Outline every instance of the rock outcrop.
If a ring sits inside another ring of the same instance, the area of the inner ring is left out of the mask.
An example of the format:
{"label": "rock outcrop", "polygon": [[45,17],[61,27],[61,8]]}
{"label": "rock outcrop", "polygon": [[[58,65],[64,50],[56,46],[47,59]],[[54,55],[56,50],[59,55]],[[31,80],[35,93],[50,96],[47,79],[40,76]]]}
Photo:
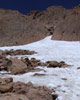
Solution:
{"label": "rock outcrop", "polygon": [[8,46],[14,45],[18,45],[25,44],[40,40],[49,35],[52,35],[56,26],[64,17],[66,13],[66,9],[62,7],[53,6],[48,8],[44,11],[31,11],[29,14],[25,15],[24,15],[17,11],[8,10],[0,9],[0,46],[5,46],[10,45]]}
{"label": "rock outcrop", "polygon": [[17,11],[8,10],[0,9],[0,46],[5,46],[10,45],[8,46],[14,45],[18,45],[25,44],[37,41],[42,39],[49,35],[53,35],[52,39],[56,40],[60,40],[75,41],[80,41],[79,35],[80,33],[80,6],[78,6],[69,10],[67,10],[64,8],[60,6],[53,6],[48,8],[44,11],[31,11],[29,14],[25,15],[24,15]]}
{"label": "rock outcrop", "polygon": [[63,20],[57,25],[55,31],[54,29],[54,33],[52,39],[55,40],[59,40],[72,41],[80,41],[80,6],[78,6],[76,7],[71,9],[67,11],[66,16],[65,14],[64,20]]}
{"label": "rock outcrop", "polygon": [[9,59],[3,56],[0,56],[0,71],[5,71],[11,74],[17,75],[15,74],[21,74],[34,70],[34,69],[36,66],[32,64],[30,60],[28,58],[24,58],[27,59],[26,64],[23,60],[15,58],[11,58]]}
{"label": "rock outcrop", "polygon": [[30,82],[26,84],[21,82],[18,82],[14,83],[12,78],[7,78],[1,79],[0,77],[0,100],[57,100],[55,99],[59,96],[51,93],[56,91],[53,91],[55,90],[49,89],[47,87],[43,86],[36,87]]}
{"label": "rock outcrop", "polygon": [[14,49],[10,50],[1,51],[1,55],[6,56],[10,55],[10,56],[23,55],[32,55],[36,53],[35,51],[23,50],[20,49],[16,50],[12,50]]}
{"label": "rock outcrop", "polygon": [[[48,61],[44,63],[39,60],[38,60],[34,58],[30,58],[32,59],[27,58],[27,57],[23,59],[22,57],[21,59],[15,58],[9,58],[9,59],[2,55],[0,55],[0,71],[3,72],[1,71],[6,71],[7,73],[15,75],[19,74],[23,74],[31,71],[40,71],[40,69],[35,67],[40,66],[46,66],[50,68],[56,68],[57,67],[62,68],[69,67],[69,65],[68,65],[63,61],[59,62],[55,61]],[[9,54],[9,51],[8,52]]]}
{"label": "rock outcrop", "polygon": [[63,61],[59,62],[55,61],[48,61],[46,62],[47,66],[47,67],[51,68],[49,67],[54,68],[58,67],[61,68],[65,68],[71,66],[67,64]]}

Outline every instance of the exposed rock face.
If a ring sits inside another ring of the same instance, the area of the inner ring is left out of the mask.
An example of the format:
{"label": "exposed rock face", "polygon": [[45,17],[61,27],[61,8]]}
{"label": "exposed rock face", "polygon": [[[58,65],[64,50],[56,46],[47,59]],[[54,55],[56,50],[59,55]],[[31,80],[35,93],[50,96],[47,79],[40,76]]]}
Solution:
{"label": "exposed rock face", "polygon": [[80,32],[80,8],[79,6],[69,10],[67,10],[64,8],[60,6],[53,6],[48,8],[44,11],[31,11],[29,14],[25,15],[22,14],[17,11],[13,11],[9,10],[0,9],[0,46],[11,45],[18,45],[25,44],[33,42],[40,40],[49,35],[53,35],[52,39],[57,40],[63,40],[74,41],[78,41],[80,40],[79,36]]}
{"label": "exposed rock face", "polygon": [[[55,91],[47,88],[48,87],[42,86],[38,87],[32,86],[34,85],[30,82],[26,84],[21,82],[12,83],[14,82],[12,81],[11,81],[7,83],[6,81],[9,80],[13,80],[11,78],[7,79],[8,78],[3,78],[5,79],[0,79],[1,83],[0,84],[0,100],[57,100],[55,99],[59,96],[56,97],[55,95],[51,95],[52,92],[56,92]],[[5,84],[1,84],[4,82],[5,80]]]}
{"label": "exposed rock face", "polygon": [[44,11],[33,11],[26,15],[24,15],[18,12],[19,11],[15,11],[0,9],[0,46],[11,45],[18,45],[30,43],[38,40],[42,39],[48,35],[53,34],[54,30],[56,26],[64,17],[66,13],[66,10],[64,8],[59,6],[60,7],[53,6],[48,8]]}
{"label": "exposed rock face", "polygon": [[77,7],[76,7],[72,9],[69,10],[66,14],[64,18],[64,20],[62,20],[59,24],[59,26],[58,24],[54,32],[52,39],[56,40],[60,40],[73,41],[80,41],[80,6],[79,6]]}
{"label": "exposed rock face", "polygon": [[36,41],[41,39],[45,37],[44,30],[46,29],[40,28],[43,26],[37,25],[37,22],[30,17],[26,15],[24,15],[20,13],[17,11],[6,10],[0,9],[0,46],[7,45],[17,45],[24,44]]}

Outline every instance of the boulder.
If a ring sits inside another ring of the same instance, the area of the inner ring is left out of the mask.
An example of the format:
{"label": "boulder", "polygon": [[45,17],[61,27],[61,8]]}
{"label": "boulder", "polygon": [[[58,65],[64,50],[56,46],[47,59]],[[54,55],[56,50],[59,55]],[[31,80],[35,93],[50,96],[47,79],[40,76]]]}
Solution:
{"label": "boulder", "polygon": [[[32,86],[34,85],[30,82],[26,84],[21,82],[19,82],[13,83],[12,81],[8,83],[3,85],[0,85],[0,100],[3,100],[1,99],[6,100],[56,100],[51,98],[53,98],[51,94],[53,92],[51,91],[55,92],[52,90],[47,88],[48,87],[42,86],[37,86],[39,87]],[[6,80],[8,79],[3,79]]]}
{"label": "boulder", "polygon": [[12,85],[0,85],[0,93],[6,93],[11,92],[13,88]]}
{"label": "boulder", "polygon": [[12,65],[12,61],[3,56],[0,56],[0,71],[9,71],[9,67]]}
{"label": "boulder", "polygon": [[80,67],[77,67],[78,70],[80,70]]}
{"label": "boulder", "polygon": [[6,85],[13,82],[13,78],[0,78],[0,85]]}
{"label": "boulder", "polygon": [[20,94],[24,94],[28,92],[27,85],[25,83],[21,82],[17,82],[15,83],[14,83],[13,87],[13,91],[12,92]]}
{"label": "boulder", "polygon": [[56,61],[51,61],[49,62],[50,61],[46,62],[48,65],[48,67],[54,67],[52,68],[59,67],[59,63]]}
{"label": "boulder", "polygon": [[0,78],[0,93],[6,93],[11,92],[13,88],[12,84],[13,80],[12,78]]}
{"label": "boulder", "polygon": [[12,93],[6,93],[8,94],[4,94],[0,96],[0,100],[29,100],[25,95]]}
{"label": "boulder", "polygon": [[20,60],[15,58],[11,58],[12,64],[11,69],[10,67],[11,74],[16,74],[14,75],[18,74],[22,74],[26,72],[27,70],[27,65],[23,62]]}
{"label": "boulder", "polygon": [[34,58],[31,58],[30,62],[34,65],[32,66],[37,66],[35,67],[40,66],[46,66],[46,63],[41,62],[41,61]]}
{"label": "boulder", "polygon": [[71,65],[66,64],[64,61],[59,62],[55,61],[47,61],[46,63],[47,67],[51,67],[54,68],[58,67],[61,68],[65,68]]}
{"label": "boulder", "polygon": [[33,66],[38,66],[38,62],[39,64],[40,62],[41,61],[34,58],[31,58],[30,62],[31,62]]}
{"label": "boulder", "polygon": [[58,97],[58,95],[56,94],[52,94],[52,100],[56,100]]}

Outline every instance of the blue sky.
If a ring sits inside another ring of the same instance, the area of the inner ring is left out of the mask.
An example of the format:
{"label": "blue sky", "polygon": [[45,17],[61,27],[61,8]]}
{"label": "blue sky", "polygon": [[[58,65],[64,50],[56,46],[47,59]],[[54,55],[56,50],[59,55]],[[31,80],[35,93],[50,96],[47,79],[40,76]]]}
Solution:
{"label": "blue sky", "polygon": [[31,11],[32,10],[45,10],[47,7],[55,5],[60,5],[65,7],[65,8],[69,9],[75,6],[80,4],[80,0],[0,0],[0,8],[10,9],[15,10],[19,10],[20,12],[25,14]]}

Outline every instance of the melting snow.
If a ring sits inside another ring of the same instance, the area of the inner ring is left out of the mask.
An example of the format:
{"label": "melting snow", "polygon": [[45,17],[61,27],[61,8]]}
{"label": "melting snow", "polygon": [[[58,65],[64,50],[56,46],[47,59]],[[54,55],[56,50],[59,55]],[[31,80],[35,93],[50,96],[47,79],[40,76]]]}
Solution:
{"label": "melting snow", "polygon": [[[43,76],[34,76],[32,75],[36,72],[32,72],[21,75],[6,75],[6,77],[12,77],[13,77],[14,81],[14,82],[19,81],[25,82],[26,83],[30,81],[34,84],[37,85],[46,85],[46,86],[51,88],[55,88],[57,94],[59,94],[59,98],[56,100],[80,100],[80,70],[76,70],[78,69],[76,68],[80,66],[80,42],[71,42],[61,41],[57,41],[51,40],[51,36],[48,37],[40,41],[36,42],[26,45],[19,46],[5,47],[0,47],[0,50],[8,50],[12,49],[16,50],[18,49],[33,50],[37,52],[37,54],[31,55],[27,57],[31,58],[34,57],[41,60],[42,62],[55,60],[60,61],[64,61],[68,64],[72,65],[71,67],[67,68],[53,68],[39,67],[41,68],[45,70],[46,70],[46,72],[42,71],[38,72],[39,73],[44,73],[47,75]],[[62,78],[66,78],[68,80],[62,80]],[[21,58],[23,56],[21,55],[17,57]],[[0,77],[5,77],[5,76],[0,75],[2,76]]]}

